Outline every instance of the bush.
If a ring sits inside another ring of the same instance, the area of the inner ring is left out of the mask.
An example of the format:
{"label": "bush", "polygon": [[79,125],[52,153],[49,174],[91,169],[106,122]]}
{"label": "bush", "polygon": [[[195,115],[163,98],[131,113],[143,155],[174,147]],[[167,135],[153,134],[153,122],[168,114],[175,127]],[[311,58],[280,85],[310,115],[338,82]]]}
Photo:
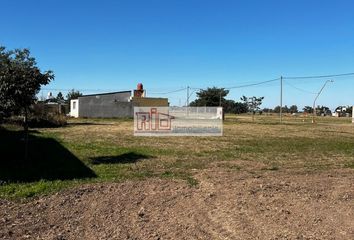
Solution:
{"label": "bush", "polygon": [[[37,116],[33,115],[28,118],[28,126],[31,128],[49,128],[65,126],[67,123],[65,116],[60,115],[48,114],[46,115]],[[18,116],[14,116],[9,118],[4,119],[5,123],[17,125],[22,126],[24,125],[23,118],[24,117]]]}
{"label": "bush", "polygon": [[32,128],[45,128],[58,127],[65,126],[67,123],[66,119],[64,116],[60,115],[46,115],[44,116],[34,116],[29,118],[28,123],[29,127]]}

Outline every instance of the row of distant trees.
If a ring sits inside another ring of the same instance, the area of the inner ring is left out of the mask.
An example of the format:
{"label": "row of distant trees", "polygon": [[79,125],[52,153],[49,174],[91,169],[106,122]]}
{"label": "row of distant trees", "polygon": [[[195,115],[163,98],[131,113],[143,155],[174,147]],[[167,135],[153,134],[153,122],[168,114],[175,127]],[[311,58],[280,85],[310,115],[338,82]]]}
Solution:
{"label": "row of distant trees", "polygon": [[[316,113],[320,115],[324,114],[325,115],[329,115],[332,113],[329,107],[325,106],[322,106],[318,105],[315,110],[316,110]],[[298,109],[297,105],[291,105],[289,108],[286,104],[283,108],[282,106],[282,112],[285,113],[296,113],[300,112]],[[267,108],[263,108],[262,111],[266,113],[279,113],[280,111],[280,106],[277,106],[273,109]],[[302,112],[312,114],[313,112],[313,107],[309,106],[305,106],[302,110]],[[344,112],[347,113],[352,114],[352,107],[346,106]],[[335,109],[335,111],[337,111],[342,112],[344,107],[340,106]]]}
{"label": "row of distant trees", "polygon": [[[225,113],[229,113],[240,114],[249,112],[254,114],[257,113],[261,114],[264,113],[280,113],[280,106],[277,106],[273,109],[269,108],[265,108],[261,109],[260,107],[264,98],[265,97],[258,97],[254,96],[250,97],[242,96],[239,101],[230,100],[225,98],[229,94],[229,90],[223,88],[211,87],[213,88],[201,89],[196,93],[197,97],[194,101],[190,103],[190,106],[222,106]],[[297,105],[293,105],[289,106],[286,105],[282,107],[282,113],[289,113],[291,114],[301,112],[312,114],[313,112],[313,107],[309,106],[306,106],[300,111]],[[331,111],[329,107],[325,106],[319,106],[319,104],[316,108],[316,113],[320,115],[331,115]],[[346,107],[345,113],[352,114],[352,107]],[[337,107],[336,110],[341,109],[341,107]]]}
{"label": "row of distant trees", "polygon": [[264,98],[265,97],[248,97],[244,96],[238,101],[231,100],[224,98],[228,95],[229,91],[223,88],[211,87],[213,88],[201,89],[196,93],[197,97],[194,101],[190,103],[190,106],[222,106],[226,114],[227,113],[233,113],[238,114],[250,112],[254,114],[257,112],[260,112],[260,107]]}
{"label": "row of distant trees", "polygon": [[[286,104],[283,108],[282,106],[282,113],[296,113],[300,112],[297,106],[298,105],[291,105],[289,108]],[[279,113],[280,111],[280,106],[276,106],[274,109],[266,108],[262,109],[263,112],[270,113]],[[322,113],[326,113],[330,112],[330,109],[328,107],[324,106],[317,106],[316,111]],[[307,106],[305,106],[302,110],[302,112],[307,113],[313,113],[313,107]]]}
{"label": "row of distant trees", "polygon": [[[71,91],[67,93],[66,97],[61,93],[63,92],[58,92],[57,96],[50,99],[49,99],[50,101],[59,102],[70,102],[71,99],[76,99],[81,96],[83,95],[80,91],[73,89]],[[40,99],[41,101],[45,101],[45,99]]]}

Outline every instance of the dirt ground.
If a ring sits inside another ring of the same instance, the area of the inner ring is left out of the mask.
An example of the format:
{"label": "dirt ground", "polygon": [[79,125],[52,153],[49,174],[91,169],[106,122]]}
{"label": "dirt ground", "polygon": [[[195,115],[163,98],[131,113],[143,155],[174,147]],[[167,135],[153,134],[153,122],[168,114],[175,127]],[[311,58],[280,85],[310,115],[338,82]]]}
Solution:
{"label": "dirt ground", "polygon": [[308,173],[300,173],[285,171],[267,171],[259,174],[245,171],[230,171],[219,169],[210,169],[194,173],[199,182],[197,186],[191,187],[183,180],[163,180],[154,178],[140,181],[129,181],[121,183],[89,184],[47,196],[20,203],[0,199],[0,239],[354,239],[354,177],[353,170],[345,169]]}

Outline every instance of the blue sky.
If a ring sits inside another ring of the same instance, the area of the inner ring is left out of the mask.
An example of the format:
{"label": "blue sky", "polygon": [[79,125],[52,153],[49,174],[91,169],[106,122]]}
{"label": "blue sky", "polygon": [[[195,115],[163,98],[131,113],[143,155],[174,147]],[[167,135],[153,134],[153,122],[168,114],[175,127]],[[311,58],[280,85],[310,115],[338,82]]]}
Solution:
{"label": "blue sky", "polygon": [[[167,96],[152,93],[166,92],[190,86],[197,88],[210,86],[227,87],[272,79],[281,76],[294,76],[321,75],[354,72],[354,1],[348,0],[317,1],[289,0],[258,0],[228,1],[188,0],[110,1],[106,0],[94,1],[37,0],[30,1],[2,0],[0,20],[0,44],[10,48],[29,48],[43,70],[52,69],[55,73],[56,79],[44,89],[80,89],[85,93],[92,93],[104,90],[129,90],[135,88],[138,82],[142,82],[150,96]],[[335,82],[328,85],[318,100],[318,104],[334,107],[338,105],[354,104],[354,76],[334,78]],[[238,100],[240,96],[265,96],[263,107],[273,107],[279,104],[279,83],[275,82],[265,85],[231,90],[228,98]],[[312,104],[314,95],[284,84],[284,104],[303,106]],[[288,80],[292,86],[316,93],[327,79],[306,80]],[[182,91],[168,95],[172,104],[184,104],[186,100],[186,92]],[[49,90],[43,90],[45,96]]]}

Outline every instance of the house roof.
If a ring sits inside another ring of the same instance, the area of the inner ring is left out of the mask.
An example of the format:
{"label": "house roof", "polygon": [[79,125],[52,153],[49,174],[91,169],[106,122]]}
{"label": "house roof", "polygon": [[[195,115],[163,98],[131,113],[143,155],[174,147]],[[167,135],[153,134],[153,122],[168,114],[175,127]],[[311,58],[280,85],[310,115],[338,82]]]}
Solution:
{"label": "house roof", "polygon": [[104,95],[108,95],[120,93],[131,93],[131,91],[129,90],[127,91],[123,91],[113,92],[103,93],[91,94],[79,96],[82,97],[93,96]]}

